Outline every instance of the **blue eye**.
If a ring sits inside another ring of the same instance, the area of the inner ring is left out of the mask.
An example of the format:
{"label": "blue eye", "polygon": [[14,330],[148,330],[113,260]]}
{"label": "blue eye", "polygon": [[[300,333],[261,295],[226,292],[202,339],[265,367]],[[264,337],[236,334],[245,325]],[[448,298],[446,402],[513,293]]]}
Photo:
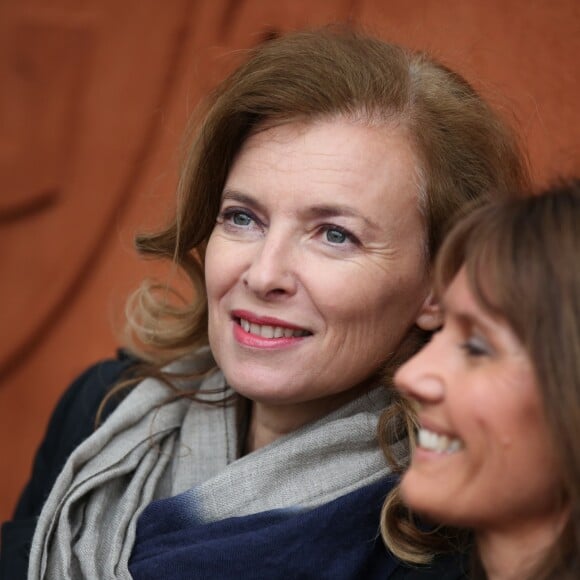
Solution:
{"label": "blue eye", "polygon": [[324,241],[332,245],[344,245],[348,243],[358,246],[360,243],[357,237],[345,228],[335,225],[325,225],[321,227]]}
{"label": "blue eye", "polygon": [[218,217],[218,223],[222,223],[227,226],[238,228],[247,228],[258,223],[256,219],[252,213],[246,210],[234,207],[230,207],[223,210]]}
{"label": "blue eye", "polygon": [[345,243],[348,239],[347,234],[341,229],[335,227],[333,228],[328,228],[325,233],[327,241],[334,244],[341,244]]}
{"label": "blue eye", "polygon": [[246,213],[240,211],[232,212],[232,214],[228,217],[231,219],[232,223],[238,226],[247,226],[251,224],[253,220],[251,216]]}

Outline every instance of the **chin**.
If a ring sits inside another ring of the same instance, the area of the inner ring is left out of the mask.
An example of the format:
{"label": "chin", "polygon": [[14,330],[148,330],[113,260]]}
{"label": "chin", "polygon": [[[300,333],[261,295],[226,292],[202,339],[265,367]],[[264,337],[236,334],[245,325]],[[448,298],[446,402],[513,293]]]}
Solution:
{"label": "chin", "polygon": [[242,396],[250,400],[266,404],[271,404],[280,405],[293,403],[297,396],[292,393],[292,389],[287,387],[280,379],[257,379],[245,378],[242,381],[238,375],[234,381],[227,381],[232,389]]}
{"label": "chin", "polygon": [[413,480],[408,480],[405,474],[400,486],[401,498],[406,505],[426,523],[437,525],[444,525],[459,528],[473,528],[475,524],[473,510],[465,509],[458,505],[457,494],[444,491],[442,495],[434,493],[434,483],[429,484],[416,484]]}
{"label": "chin", "polygon": [[435,482],[425,482],[422,476],[418,476],[410,470],[406,472],[401,481],[400,488],[401,497],[403,501],[412,511],[431,522],[453,525],[449,518],[453,505],[449,505],[452,500],[447,501],[443,498],[439,497],[434,491],[436,484]]}

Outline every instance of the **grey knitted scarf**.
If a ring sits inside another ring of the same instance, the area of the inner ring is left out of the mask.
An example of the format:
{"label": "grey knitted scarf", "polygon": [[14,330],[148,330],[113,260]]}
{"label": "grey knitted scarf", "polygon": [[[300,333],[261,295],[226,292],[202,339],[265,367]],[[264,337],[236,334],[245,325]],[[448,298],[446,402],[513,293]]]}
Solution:
{"label": "grey knitted scarf", "polygon": [[[322,419],[241,458],[236,457],[238,447],[235,405],[207,405],[182,398],[168,402],[168,387],[154,379],[147,379],[135,387],[104,424],[73,452],[59,476],[39,518],[32,545],[28,578],[32,580],[47,579],[77,580],[82,578],[129,579],[128,563],[134,541],[138,515],[152,500],[172,496],[191,489],[202,506],[202,516],[207,522],[291,506],[314,507],[325,503],[384,477],[389,472],[376,440],[377,421],[381,411],[388,403],[387,389],[378,387]],[[221,373],[217,371],[202,381],[191,381],[188,388],[207,393],[217,388],[220,400],[228,389]],[[181,361],[178,370],[185,371],[200,364]]]}

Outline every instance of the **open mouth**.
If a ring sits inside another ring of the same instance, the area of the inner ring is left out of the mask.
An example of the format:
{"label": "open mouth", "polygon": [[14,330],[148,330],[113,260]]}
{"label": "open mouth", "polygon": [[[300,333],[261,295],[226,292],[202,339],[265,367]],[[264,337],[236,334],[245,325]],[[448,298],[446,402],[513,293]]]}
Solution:
{"label": "open mouth", "polygon": [[420,428],[418,432],[418,446],[423,449],[443,454],[450,454],[455,453],[463,449],[463,444],[461,440],[457,438],[452,438],[445,435],[439,434],[424,428]]}
{"label": "open mouth", "polygon": [[310,336],[312,333],[307,330],[287,327],[253,323],[243,318],[234,318],[235,322],[246,332],[253,335],[268,339],[281,338],[301,337]]}

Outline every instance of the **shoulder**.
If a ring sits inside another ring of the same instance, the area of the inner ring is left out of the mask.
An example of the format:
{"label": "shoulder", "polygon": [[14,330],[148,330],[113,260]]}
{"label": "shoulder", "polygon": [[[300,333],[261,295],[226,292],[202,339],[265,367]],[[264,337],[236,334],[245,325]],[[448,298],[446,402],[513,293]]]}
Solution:
{"label": "shoulder", "polygon": [[[16,509],[15,517],[34,514],[38,514],[55,480],[72,451],[94,431],[97,413],[103,399],[115,384],[123,378],[126,372],[138,361],[123,351],[119,351],[116,358],[102,361],[90,367],[77,378],[66,390],[59,401],[51,417],[43,440],[38,450],[33,467],[32,477]],[[119,398],[113,397],[107,404],[103,412],[103,419],[107,418],[119,402]]]}
{"label": "shoulder", "polygon": [[[138,360],[123,351],[119,351],[116,358],[102,361],[90,367],[77,378],[66,390],[59,401],[51,417],[43,439],[34,459],[31,477],[20,498],[11,521],[4,523],[2,527],[2,552],[0,560],[0,578],[18,579],[26,577],[26,572],[29,548],[40,511],[69,455],[94,431],[97,413],[103,399],[115,384],[130,374],[131,368],[137,364]],[[105,420],[120,402],[120,398],[112,397],[103,410],[102,416]]]}
{"label": "shoulder", "polygon": [[[108,359],[101,361],[90,367],[84,372],[70,385],[61,398],[55,409],[48,427],[45,439],[53,435],[63,434],[71,437],[73,449],[94,430],[96,418],[99,407],[107,394],[119,381],[130,377],[130,369],[140,361],[124,351],[119,350],[115,359]],[[102,420],[106,419],[120,402],[119,398],[114,397],[106,405],[103,411]]]}

